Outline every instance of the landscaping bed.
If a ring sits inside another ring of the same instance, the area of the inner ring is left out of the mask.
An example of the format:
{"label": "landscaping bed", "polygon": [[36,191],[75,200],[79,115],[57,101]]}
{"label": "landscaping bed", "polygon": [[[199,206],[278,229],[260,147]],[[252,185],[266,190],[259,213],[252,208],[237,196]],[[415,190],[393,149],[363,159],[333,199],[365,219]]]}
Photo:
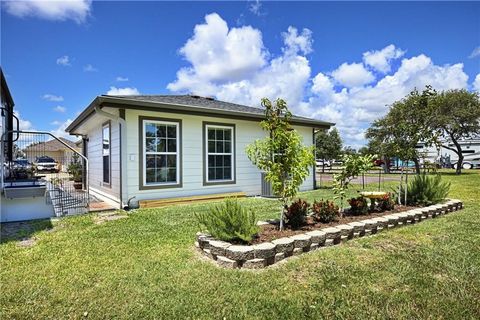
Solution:
{"label": "landscaping bed", "polygon": [[352,215],[347,213],[342,217],[327,223],[316,222],[312,219],[307,219],[306,223],[307,224],[297,229],[287,228],[279,231],[278,222],[274,221],[270,223],[262,224],[260,226],[260,230],[257,236],[252,240],[250,244],[256,244],[277,239],[282,237],[286,237],[304,233],[310,231],[317,230],[328,227],[334,227],[340,225],[362,220],[381,217],[391,214],[398,213],[420,208],[415,206],[407,206],[401,205],[396,207],[392,210],[380,212],[375,211],[365,215]]}
{"label": "landscaping bed", "polygon": [[237,268],[256,269],[263,268],[283,260],[288,257],[298,255],[324,247],[335,245],[354,238],[371,235],[389,229],[410,224],[418,223],[426,219],[449,213],[464,208],[461,200],[450,200],[444,203],[396,213],[391,213],[377,217],[355,221],[306,232],[299,231],[300,233],[252,245],[238,245],[212,238],[207,234],[197,233],[196,247],[207,257],[216,261],[219,266],[230,268]]}

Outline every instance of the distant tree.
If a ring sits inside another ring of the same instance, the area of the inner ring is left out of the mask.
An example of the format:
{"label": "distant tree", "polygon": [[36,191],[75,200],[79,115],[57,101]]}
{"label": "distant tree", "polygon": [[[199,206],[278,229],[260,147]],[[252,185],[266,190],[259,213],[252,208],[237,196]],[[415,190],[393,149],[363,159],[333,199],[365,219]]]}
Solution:
{"label": "distant tree", "polygon": [[251,162],[266,173],[266,180],[271,183],[273,192],[280,197],[283,206],[280,217],[280,229],[283,229],[285,211],[288,207],[287,203],[297,194],[300,186],[309,174],[310,168],[315,164],[314,151],[314,147],[308,147],[303,145],[301,135],[291,127],[290,120],[292,115],[288,109],[285,101],[281,99],[277,99],[273,105],[268,99],[264,98],[261,103],[265,110],[266,119],[261,122],[262,128],[270,134],[264,139],[255,141],[246,147],[246,153]]}
{"label": "distant tree", "polygon": [[353,155],[357,154],[357,153],[356,149],[355,149],[350,146],[345,146],[342,150],[342,152],[341,150],[342,155]]}
{"label": "distant tree", "polygon": [[[433,105],[435,117],[432,126],[438,130],[441,137],[446,138],[448,143],[443,143],[441,147],[451,150],[457,154],[458,158],[456,169],[456,174],[461,174],[462,167],[464,158],[459,140],[473,137],[480,134],[480,104],[479,93],[475,92],[470,92],[464,89],[459,90],[450,90],[439,93],[433,100]],[[450,142],[454,144],[454,147],[448,146]]]}
{"label": "distant tree", "polygon": [[[316,158],[318,159],[331,160],[340,158],[342,147],[342,141],[339,134],[337,129],[335,127],[329,131],[324,130],[317,132],[315,138],[316,154]],[[324,171],[324,163],[323,165],[322,171]]]}
{"label": "distant tree", "polygon": [[374,121],[371,127],[367,130],[366,135],[372,145],[379,149],[378,154],[392,156],[396,156],[403,160],[412,160],[415,164],[416,172],[420,174],[420,168],[419,153],[417,147],[420,141],[431,146],[436,139],[436,133],[432,128],[432,124],[435,116],[432,112],[432,106],[431,102],[437,93],[428,85],[421,93],[415,89],[403,99],[392,104],[388,113],[383,117]]}

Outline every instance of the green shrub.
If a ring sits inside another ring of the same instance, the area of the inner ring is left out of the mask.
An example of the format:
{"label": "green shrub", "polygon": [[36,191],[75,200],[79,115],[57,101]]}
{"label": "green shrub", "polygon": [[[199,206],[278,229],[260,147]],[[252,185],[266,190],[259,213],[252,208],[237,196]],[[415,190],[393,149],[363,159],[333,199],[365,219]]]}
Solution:
{"label": "green shrub", "polygon": [[[417,175],[409,182],[407,192],[407,204],[412,205],[430,205],[438,203],[445,199],[448,195],[450,188],[450,183],[443,182],[440,175],[431,176],[423,173],[418,175]],[[403,186],[400,191],[401,200],[405,198],[405,191]]]}
{"label": "green shrub", "polygon": [[362,196],[358,196],[360,197],[348,199],[348,203],[350,204],[350,210],[349,212],[353,215],[364,215],[368,214],[368,206],[367,199]]}
{"label": "green shrub", "polygon": [[324,201],[323,199],[317,202],[316,199],[312,205],[312,216],[316,222],[328,223],[334,221],[338,218],[339,214],[339,206],[335,205],[333,201]]}
{"label": "green shrub", "polygon": [[258,233],[259,229],[257,225],[256,217],[254,212],[241,206],[236,199],[226,199],[222,204],[210,207],[208,211],[194,214],[201,228],[204,227],[214,238],[226,241],[247,243],[251,241],[254,236]]}
{"label": "green shrub", "polygon": [[310,205],[303,199],[299,199],[291,203],[291,205],[286,208],[285,217],[285,223],[293,229],[297,229],[305,224]]}
{"label": "green shrub", "polygon": [[393,210],[395,206],[395,201],[393,196],[391,195],[393,194],[388,193],[380,199],[378,201],[378,208],[382,211],[384,211]]}

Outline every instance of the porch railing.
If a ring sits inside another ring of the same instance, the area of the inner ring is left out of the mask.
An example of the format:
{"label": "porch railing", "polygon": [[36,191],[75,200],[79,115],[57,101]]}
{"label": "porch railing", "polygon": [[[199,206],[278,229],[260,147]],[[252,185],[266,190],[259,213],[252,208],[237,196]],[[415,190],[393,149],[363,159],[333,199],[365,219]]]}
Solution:
{"label": "porch railing", "polygon": [[45,201],[53,205],[55,216],[60,216],[84,213],[88,210],[89,201],[88,174],[88,160],[81,152],[81,147],[55,136],[49,132],[12,130],[3,133],[1,137],[1,150],[5,150],[5,145],[10,144],[12,149],[10,155],[2,152],[0,157],[1,169],[1,186],[6,198],[25,197],[29,194],[26,189],[31,190],[38,196],[38,189],[44,190]]}

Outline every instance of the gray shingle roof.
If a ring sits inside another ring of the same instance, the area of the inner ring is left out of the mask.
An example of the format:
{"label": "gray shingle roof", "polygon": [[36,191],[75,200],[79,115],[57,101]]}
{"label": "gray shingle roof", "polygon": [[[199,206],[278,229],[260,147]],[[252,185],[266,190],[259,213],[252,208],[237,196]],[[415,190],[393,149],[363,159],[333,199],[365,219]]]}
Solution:
{"label": "gray shingle roof", "polygon": [[[24,150],[25,152],[30,151],[48,151],[50,152],[66,150],[68,151],[71,149],[69,149],[64,145],[55,139],[53,139],[48,141],[30,145],[25,148]],[[79,150],[79,149],[73,141],[61,137],[57,138],[62,141],[71,147],[77,150]]]}
{"label": "gray shingle roof", "polygon": [[[132,100],[172,104],[184,105],[194,107],[199,107],[211,109],[217,109],[227,111],[233,111],[254,114],[263,115],[265,111],[260,107],[255,107],[237,104],[235,103],[227,102],[208,97],[204,97],[196,95],[122,95],[102,95],[108,97],[123,98],[127,100]],[[295,115],[291,118],[294,120],[313,120],[310,118]]]}
{"label": "gray shingle roof", "polygon": [[[77,127],[90,117],[95,114],[95,108],[101,108],[105,106],[122,109],[126,109],[130,108],[134,109],[155,110],[164,112],[192,114],[218,117],[222,118],[245,119],[258,121],[264,119],[264,109],[260,107],[247,106],[194,95],[127,95],[102,95],[96,97],[84,111],[66,128],[66,132],[74,134]],[[294,115],[292,118],[292,124],[327,129],[335,124],[316,119]]]}

